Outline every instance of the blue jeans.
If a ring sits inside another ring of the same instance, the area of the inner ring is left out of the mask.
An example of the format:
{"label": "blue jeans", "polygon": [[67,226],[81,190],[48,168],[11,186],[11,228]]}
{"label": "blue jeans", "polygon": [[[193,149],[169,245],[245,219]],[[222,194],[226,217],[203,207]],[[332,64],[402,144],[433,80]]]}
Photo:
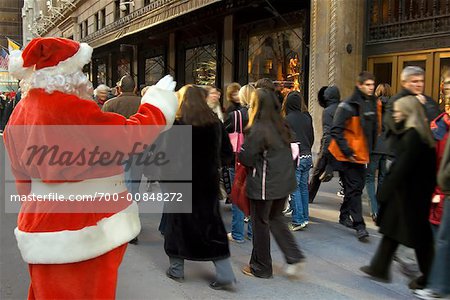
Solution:
{"label": "blue jeans", "polygon": [[376,197],[375,184],[375,177],[376,171],[378,168],[378,173],[377,192],[379,189],[384,179],[385,175],[387,171],[386,165],[387,155],[379,154],[372,154],[370,157],[370,161],[367,167],[367,170],[365,184],[366,190],[370,200],[370,205],[372,214],[378,214],[378,202]]}
{"label": "blue jeans", "polygon": [[436,251],[430,274],[428,280],[428,284],[427,288],[429,288],[435,292],[442,295],[446,295],[450,294],[450,196],[447,196],[444,203],[443,214],[435,242]]}
{"label": "blue jeans", "polygon": [[[244,214],[236,205],[232,204],[232,221],[231,232],[233,239],[241,241],[244,240],[244,236],[245,224],[244,220],[245,216]],[[231,184],[233,183],[235,174],[235,169],[233,168],[229,168],[229,172],[230,176]],[[252,236],[252,230],[251,221],[249,221],[248,224],[247,235],[250,240]]]}
{"label": "blue jeans", "polygon": [[299,164],[296,169],[296,175],[297,187],[295,191],[291,195],[290,206],[293,210],[292,215],[292,223],[297,224],[301,224],[309,220],[309,196],[308,187],[309,175],[309,171],[312,165],[312,157],[308,157],[306,158],[301,158]]}

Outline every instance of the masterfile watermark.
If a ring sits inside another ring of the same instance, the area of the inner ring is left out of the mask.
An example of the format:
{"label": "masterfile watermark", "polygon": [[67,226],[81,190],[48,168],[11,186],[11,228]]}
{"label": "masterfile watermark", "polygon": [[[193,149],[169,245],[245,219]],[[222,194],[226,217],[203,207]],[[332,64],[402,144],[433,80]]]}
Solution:
{"label": "masterfile watermark", "polygon": [[[192,126],[173,126],[168,132],[162,132],[163,126],[147,126],[125,125],[97,126],[43,125],[35,126],[16,125],[6,127],[4,138],[5,142],[3,152],[5,162],[4,166],[5,204],[6,212],[16,212],[20,210],[30,212],[66,213],[71,212],[114,212],[134,201],[138,201],[141,212],[190,212],[192,203]],[[140,189],[136,192],[136,187],[141,180]]]}

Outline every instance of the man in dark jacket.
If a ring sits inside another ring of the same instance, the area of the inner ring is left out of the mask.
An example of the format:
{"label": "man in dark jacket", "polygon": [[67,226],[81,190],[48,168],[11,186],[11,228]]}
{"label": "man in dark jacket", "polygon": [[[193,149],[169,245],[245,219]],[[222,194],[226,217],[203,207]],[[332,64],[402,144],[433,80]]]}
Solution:
{"label": "man in dark jacket", "polygon": [[356,230],[358,239],[362,241],[366,240],[369,235],[362,214],[362,206],[361,197],[365,182],[366,170],[366,165],[369,161],[369,156],[376,143],[378,124],[378,112],[376,99],[374,97],[374,78],[371,73],[364,71],[359,74],[355,90],[352,96],[339,104],[333,120],[333,126],[331,129],[331,136],[332,140],[328,148],[330,152],[339,163],[340,176],[342,180],[345,192],[344,201],[341,207],[340,212],[339,223]]}
{"label": "man in dark jacket", "polygon": [[331,179],[333,170],[332,165],[328,163],[332,157],[328,150],[331,138],[330,132],[333,124],[333,118],[340,100],[340,94],[339,89],[335,86],[331,86],[329,87],[324,87],[322,99],[319,96],[319,103],[324,109],[322,115],[322,123],[323,133],[319,155],[314,168],[313,171],[309,186],[309,201],[311,204],[314,200],[320,186],[322,180],[327,181]]}
{"label": "man in dark jacket", "polygon": [[395,136],[398,136],[398,130],[397,130],[392,116],[393,110],[393,103],[399,99],[406,96],[413,95],[417,97],[418,101],[423,105],[428,121],[430,122],[438,116],[440,112],[439,105],[430,97],[423,94],[424,90],[424,70],[416,66],[409,66],[404,68],[401,74],[401,80],[402,90],[391,98],[390,99],[386,108],[386,113],[384,116],[384,124],[386,127],[386,135],[389,149],[392,154],[394,152],[395,144]]}
{"label": "man in dark jacket", "polygon": [[141,97],[136,96],[135,92],[136,88],[135,83],[132,77],[128,75],[124,75],[117,84],[119,95],[105,102],[102,108],[102,111],[109,112],[114,112],[124,116],[128,118],[132,115],[136,113],[141,102]]}

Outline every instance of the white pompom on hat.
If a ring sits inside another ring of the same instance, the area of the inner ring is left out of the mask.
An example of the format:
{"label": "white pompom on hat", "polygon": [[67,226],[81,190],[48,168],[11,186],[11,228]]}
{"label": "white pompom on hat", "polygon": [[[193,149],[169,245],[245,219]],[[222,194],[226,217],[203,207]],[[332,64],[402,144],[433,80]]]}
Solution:
{"label": "white pompom on hat", "polygon": [[22,79],[30,76],[33,72],[38,70],[47,75],[65,75],[74,73],[78,71],[82,70],[83,66],[90,62],[93,50],[88,44],[75,41],[63,38],[44,37],[34,39],[27,45],[23,51],[17,50],[11,51],[9,61],[9,71],[10,75],[18,79]]}

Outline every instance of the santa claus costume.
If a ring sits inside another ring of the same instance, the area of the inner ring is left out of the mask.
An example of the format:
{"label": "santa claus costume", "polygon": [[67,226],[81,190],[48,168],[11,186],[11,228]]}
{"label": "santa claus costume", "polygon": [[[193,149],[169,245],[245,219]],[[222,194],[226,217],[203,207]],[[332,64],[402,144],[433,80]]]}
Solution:
{"label": "santa claus costume", "polygon": [[[30,42],[23,51],[11,51],[9,72],[20,81],[24,97],[12,114],[4,135],[4,139],[19,195],[32,195],[32,200],[39,196],[54,194],[95,196],[99,192],[115,195],[118,200],[111,205],[100,202],[77,204],[67,202],[50,203],[34,201],[22,202],[15,234],[22,257],[28,263],[31,280],[28,299],[115,299],[118,269],[126,249],[127,242],[137,236],[140,230],[140,224],[136,202],[129,201],[123,178],[123,167],[120,163],[107,165],[80,159],[74,163],[51,163],[51,155],[41,156],[41,161],[35,162],[29,155],[29,149],[34,145],[56,145],[65,151],[88,151],[99,145],[101,150],[129,153],[138,145],[151,143],[160,132],[170,127],[173,122],[177,107],[177,101],[174,91],[175,83],[170,76],[166,76],[156,85],[149,88],[137,113],[128,119],[118,114],[102,112],[95,102],[87,98],[92,88],[81,69],[91,60],[92,48],[86,44],[62,38],[36,38]],[[114,135],[104,130],[94,130],[101,125],[114,125]],[[151,130],[142,130],[143,125],[157,125]],[[91,126],[89,130],[77,130],[84,126]]]}

